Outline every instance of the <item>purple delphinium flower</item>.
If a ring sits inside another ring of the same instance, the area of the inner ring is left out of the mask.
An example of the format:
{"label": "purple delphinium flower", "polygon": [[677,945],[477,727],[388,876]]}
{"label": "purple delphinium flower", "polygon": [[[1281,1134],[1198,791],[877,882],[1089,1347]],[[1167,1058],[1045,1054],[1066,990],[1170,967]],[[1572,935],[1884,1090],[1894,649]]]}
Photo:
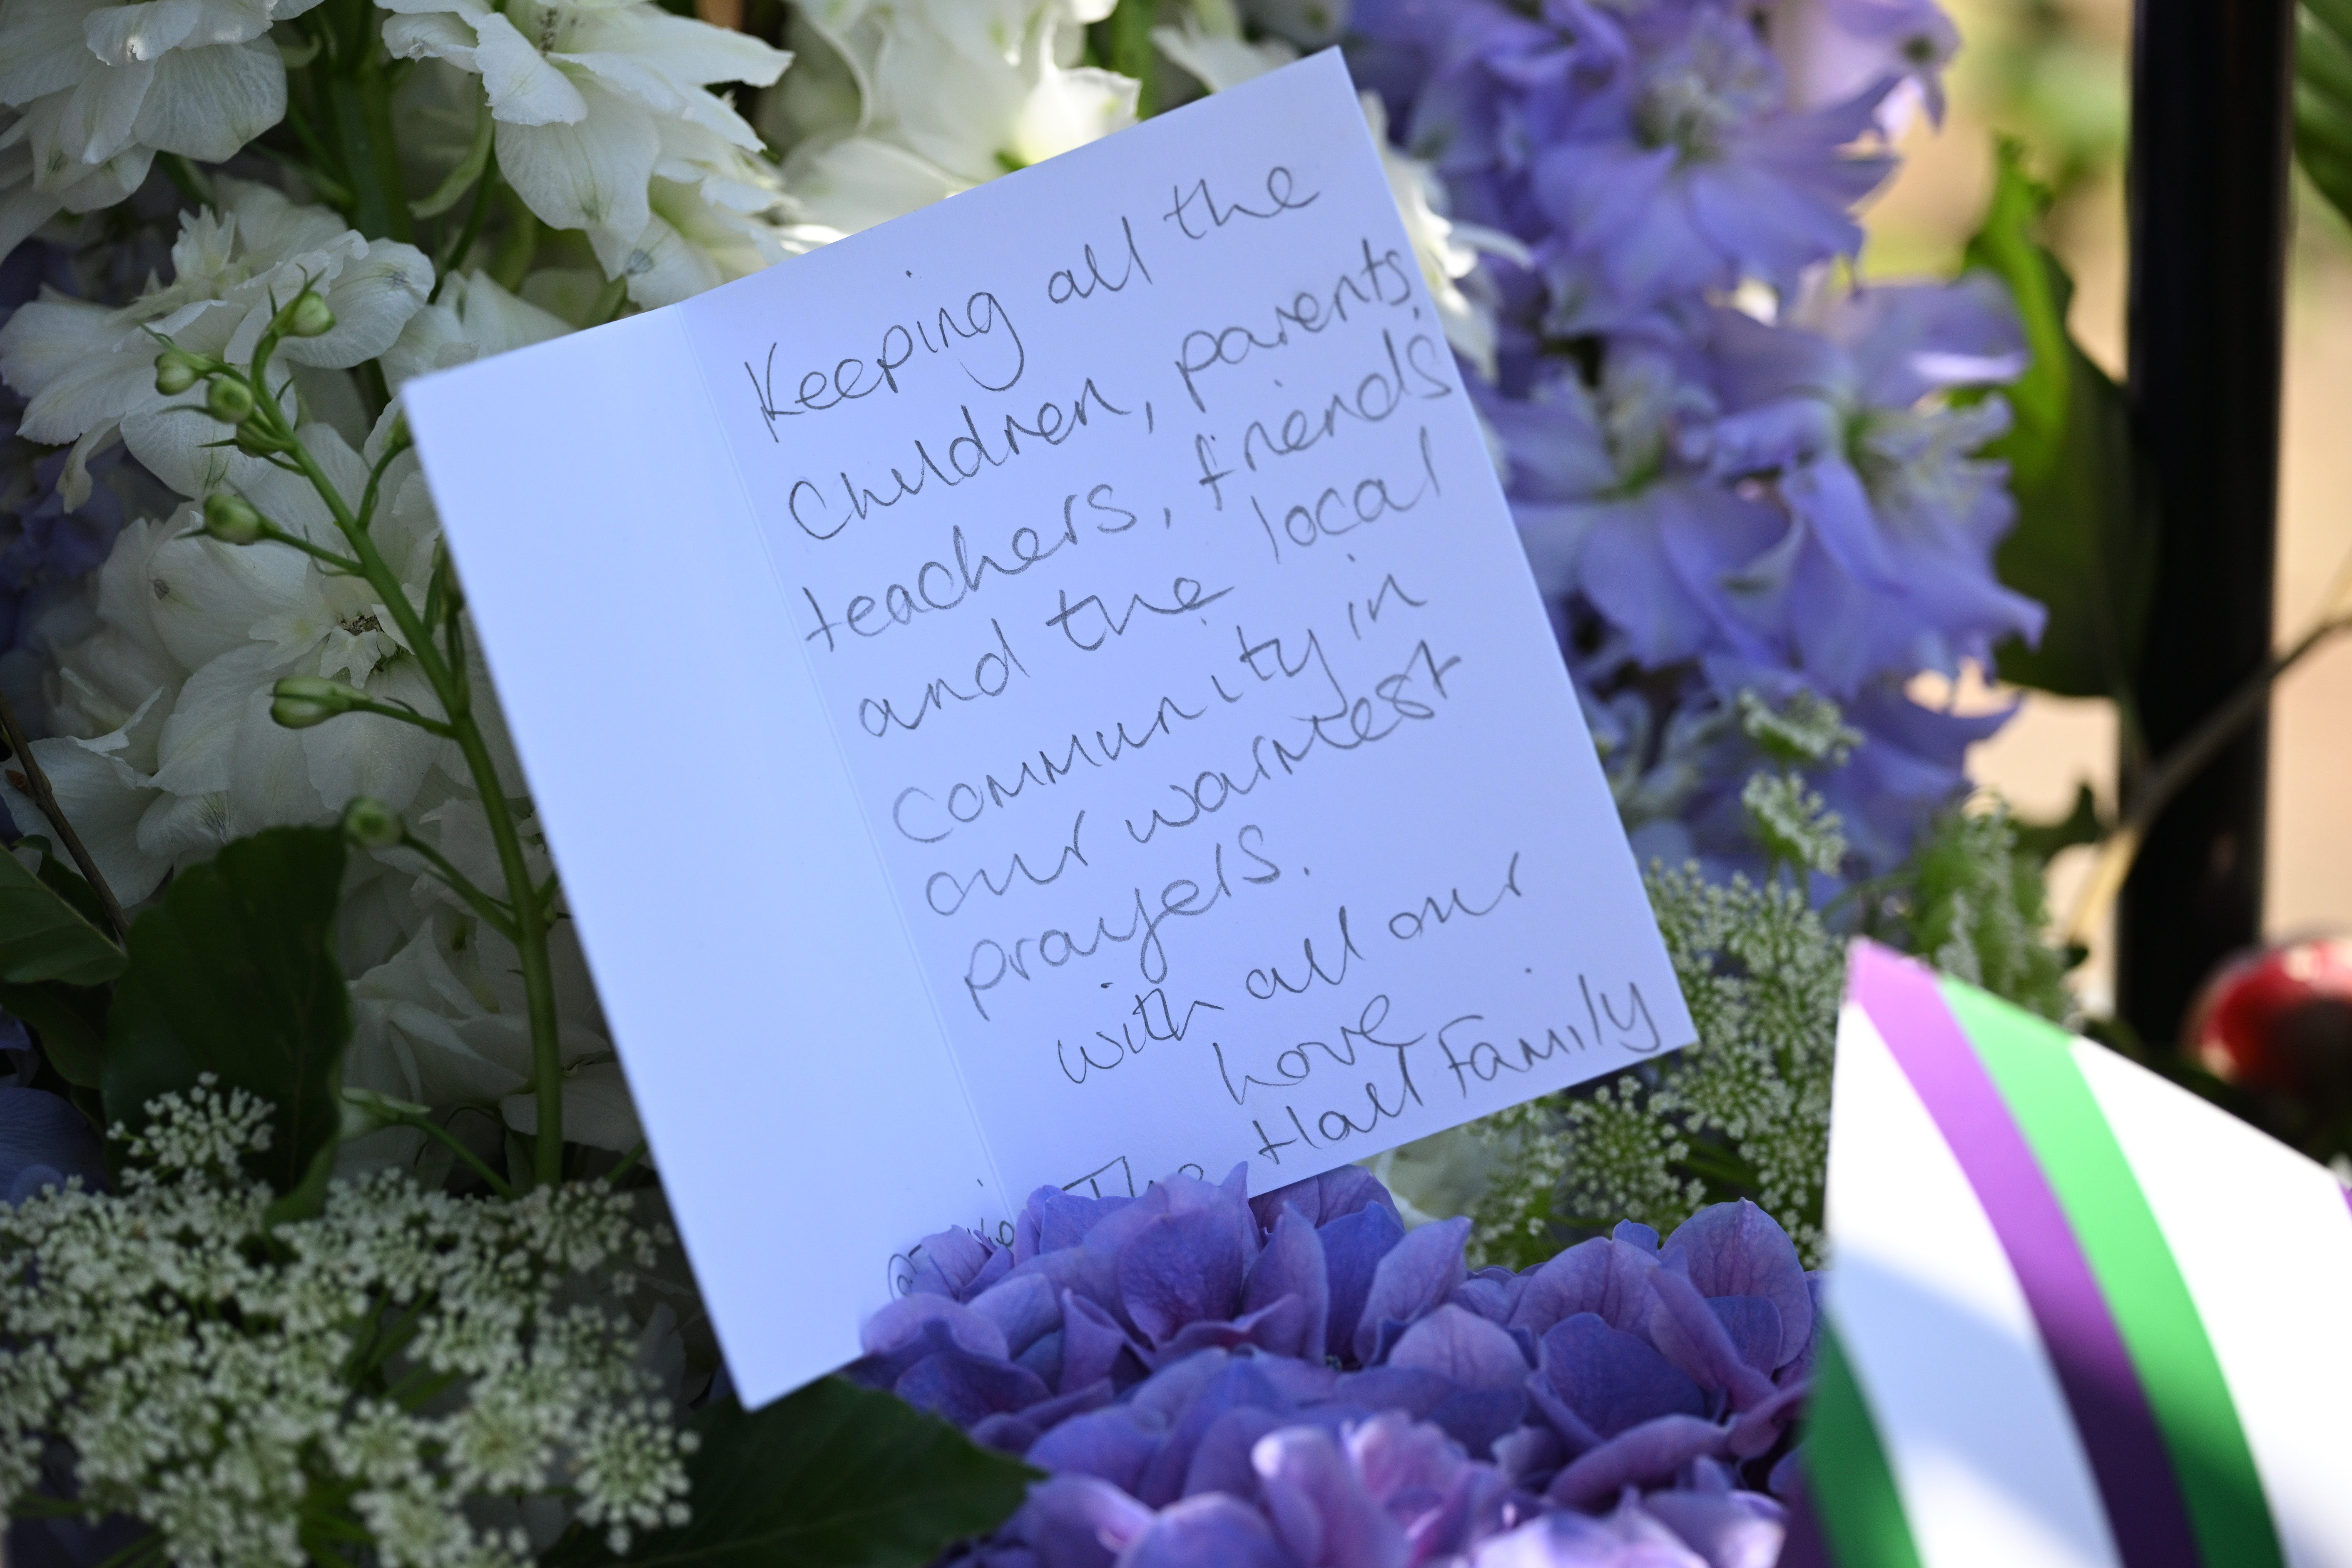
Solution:
{"label": "purple delphinium flower", "polygon": [[1800,689],[1841,703],[1864,739],[1843,769],[1808,772],[1844,820],[1856,870],[1889,871],[1963,784],[1958,756],[2000,720],[1935,714],[1903,695],[1913,675],[1986,659],[2001,637],[2038,636],[2040,610],[1997,583],[1990,554],[2012,521],[2003,468],[1978,456],[2007,426],[2000,400],[1978,395],[2023,368],[2022,340],[1997,285],[1869,288],[1818,303],[1825,266],[1859,251],[1854,206],[1893,167],[1884,150],[1898,99],[1940,110],[1940,78],[1958,37],[1934,0],[1787,0],[1768,11],[1727,0],[1359,0],[1349,15],[1350,60],[1360,84],[1382,96],[1393,136],[1439,173],[1456,216],[1512,234],[1532,260],[1485,258],[1483,297],[1497,303],[1496,371],[1472,390],[1500,449],[1514,513],[1642,851],[1755,869],[1738,791],[1756,758],[1731,719],[1742,689],[1782,700]]}
{"label": "purple delphinium flower", "polygon": [[1874,129],[1879,86],[1839,106],[1789,113],[1780,68],[1741,6],[1699,3],[1640,5],[1618,16],[1592,6],[1584,26],[1589,36],[1620,30],[1604,47],[1622,62],[1600,88],[1562,84],[1538,99],[1531,120],[1543,149],[1529,161],[1535,200],[1555,227],[1538,253],[1554,295],[1545,322],[1554,333],[1574,333],[1629,325],[1656,310],[1752,279],[1789,291],[1810,265],[1859,250],[1862,236],[1850,210],[1892,172],[1891,157],[1851,149]]}
{"label": "purple delphinium flower", "polygon": [[[1660,1542],[1714,1568],[1755,1563],[1755,1542],[1779,1540],[1780,1512],[1760,1489],[1788,1441],[1809,1372],[1815,1318],[1811,1282],[1779,1226],[1745,1202],[1706,1209],[1665,1238],[1630,1223],[1525,1272],[1466,1267],[1466,1220],[1405,1229],[1378,1180],[1349,1167],[1250,1200],[1240,1167],[1222,1184],[1176,1175],[1135,1198],[1082,1198],[1044,1188],[1024,1206],[1009,1248],[957,1230],[929,1239],[918,1253],[909,1293],[870,1321],[850,1377],[936,1412],[1049,1473],[1017,1516],[971,1555],[1003,1568],[1263,1563],[1268,1568],[1405,1568],[1423,1562],[1633,1563]],[[1562,1510],[1608,1519],[1528,1533],[1531,1523]]]}
{"label": "purple delphinium flower", "polygon": [[2026,363],[2021,332],[2000,286],[1981,273],[1953,283],[1861,289],[1824,310],[1811,326],[1767,326],[1730,310],[1716,311],[1710,346],[1725,414],[1694,439],[1706,443],[1709,471],[1723,482],[1769,486],[1792,523],[1772,552],[1740,569],[1746,579],[1774,582],[1785,652],[1833,698],[1846,701],[1881,671],[1928,669],[1953,675],[1963,658],[1990,664],[1992,644],[2009,634],[2039,638],[2042,608],[1998,584],[1987,568],[1992,549],[2014,520],[2003,467],[1973,455],[2008,427],[2007,406],[1997,395],[1965,405],[1931,401],[1954,389],[1979,388],[2013,379]]}

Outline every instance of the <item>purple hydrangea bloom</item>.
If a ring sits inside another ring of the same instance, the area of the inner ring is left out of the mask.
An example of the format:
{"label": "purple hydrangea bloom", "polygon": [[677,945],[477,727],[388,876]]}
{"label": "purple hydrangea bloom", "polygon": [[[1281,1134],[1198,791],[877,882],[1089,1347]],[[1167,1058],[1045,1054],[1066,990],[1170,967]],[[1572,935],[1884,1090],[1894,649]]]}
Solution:
{"label": "purple hydrangea bloom", "polygon": [[1041,1188],[1018,1217],[1011,1247],[954,1230],[926,1240],[908,1294],[871,1319],[849,1377],[935,1412],[1048,1473],[1013,1520],[969,1556],[993,1568],[1174,1568],[1253,1563],[1269,1568],[1405,1568],[1423,1563],[1760,1564],[1778,1548],[1782,1514],[1766,1489],[1806,1389],[1816,1317],[1812,1282],[1780,1226],[1747,1202],[1706,1209],[1664,1238],[1631,1223],[1525,1272],[1467,1267],[1463,1219],[1405,1230],[1379,1181],[1351,1166],[1250,1200],[1240,1167],[1221,1184],[1175,1175],[1137,1198],[1085,1198]]}

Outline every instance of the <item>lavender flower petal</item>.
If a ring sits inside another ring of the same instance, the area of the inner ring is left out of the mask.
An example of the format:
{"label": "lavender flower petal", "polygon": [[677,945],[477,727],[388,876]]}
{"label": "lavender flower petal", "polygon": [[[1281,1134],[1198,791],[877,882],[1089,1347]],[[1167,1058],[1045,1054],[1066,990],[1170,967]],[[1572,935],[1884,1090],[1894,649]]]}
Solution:
{"label": "lavender flower petal", "polygon": [[1812,1290],[1794,1245],[1779,1224],[1754,1204],[1743,1199],[1702,1209],[1667,1237],[1660,1256],[1670,1267],[1679,1258],[1693,1286],[1705,1297],[1759,1297],[1770,1301],[1778,1311],[1781,1331],[1772,1367],[1791,1360],[1811,1340],[1814,1317]]}
{"label": "lavender flower petal", "polygon": [[1181,1501],[1157,1514],[1118,1560],[1119,1568],[1299,1568],[1297,1562],[1282,1550],[1260,1512],[1225,1494],[1210,1494]]}
{"label": "lavender flower petal", "polygon": [[1442,1305],[1408,1329],[1386,1361],[1389,1367],[1419,1368],[1437,1373],[1469,1389],[1518,1389],[1531,1367],[1519,1346],[1506,1331],[1454,1304]]}
{"label": "lavender flower petal", "polygon": [[1020,1517],[1024,1533],[1036,1551],[1040,1568],[1106,1568],[1152,1524],[1152,1512],[1116,1486],[1086,1475],[1055,1475],[1033,1488]]}
{"label": "lavender flower petal", "polygon": [[1024,1453],[1032,1465],[1057,1475],[1072,1474],[1097,1478],[1131,1494],[1143,1468],[1165,1436],[1167,1422],[1159,1413],[1123,1403],[1077,1415],[1042,1434]]}
{"label": "lavender flower petal", "polygon": [[1406,1232],[1392,1208],[1383,1205],[1370,1205],[1318,1226],[1318,1237],[1324,1249],[1328,1281],[1327,1354],[1344,1358],[1351,1355],[1363,1309],[1381,1263],[1402,1240]]}
{"label": "lavender flower petal", "polygon": [[1547,1500],[1569,1508],[1590,1509],[1617,1496],[1625,1486],[1664,1481],[1694,1458],[1723,1452],[1727,1431],[1715,1423],[1689,1415],[1671,1415],[1657,1417],[1618,1435],[1564,1467],[1546,1491]]}
{"label": "lavender flower petal", "polygon": [[1408,1235],[1379,1261],[1354,1331],[1353,1347],[1360,1360],[1370,1362],[1383,1322],[1412,1323],[1442,1300],[1468,1276],[1464,1256],[1470,1221],[1458,1217],[1425,1226]]}
{"label": "lavender flower petal", "polygon": [[1697,1416],[1706,1414],[1706,1401],[1699,1385],[1643,1339],[1612,1327],[1595,1314],[1579,1312],[1552,1328],[1543,1340],[1543,1378],[1597,1436],[1606,1439],[1662,1415],[1677,1414]]}
{"label": "lavender flower petal", "polygon": [[1410,1551],[1402,1530],[1367,1491],[1361,1477],[1338,1441],[1320,1428],[1294,1426],[1262,1439],[1252,1453],[1252,1463],[1263,1484],[1263,1504],[1281,1542],[1300,1563],[1350,1568],[1406,1568]]}

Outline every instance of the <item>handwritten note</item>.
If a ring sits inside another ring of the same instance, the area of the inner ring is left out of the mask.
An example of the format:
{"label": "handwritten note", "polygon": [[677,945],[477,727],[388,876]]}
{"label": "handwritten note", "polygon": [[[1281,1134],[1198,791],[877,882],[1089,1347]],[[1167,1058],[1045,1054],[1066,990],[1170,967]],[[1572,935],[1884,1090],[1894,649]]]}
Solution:
{"label": "handwritten note", "polygon": [[1458,375],[1339,56],[1329,53],[679,306],[419,383],[410,396],[423,455],[631,1082],[739,1384],[763,1399],[854,1353],[856,1318],[886,1298],[888,1255],[949,1221],[1010,1238],[1009,1216],[1039,1184],[1122,1194],[1180,1167],[1219,1176],[1241,1161],[1262,1191],[1685,1044],[1694,1037]]}

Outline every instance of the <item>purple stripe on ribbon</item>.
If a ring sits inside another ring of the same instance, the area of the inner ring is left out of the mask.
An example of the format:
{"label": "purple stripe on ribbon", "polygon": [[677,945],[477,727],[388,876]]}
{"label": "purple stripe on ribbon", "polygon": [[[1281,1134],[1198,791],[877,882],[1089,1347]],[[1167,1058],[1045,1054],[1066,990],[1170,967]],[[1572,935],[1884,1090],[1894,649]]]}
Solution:
{"label": "purple stripe on ribbon", "polygon": [[1963,1170],[2013,1267],[2069,1405],[2126,1568],[2198,1568],[2200,1560],[2179,1480],[2137,1373],[2078,1240],[2025,1137],[1944,999],[1930,971],[1872,943],[1856,942],[1851,950],[1848,993],[1870,1016]]}

